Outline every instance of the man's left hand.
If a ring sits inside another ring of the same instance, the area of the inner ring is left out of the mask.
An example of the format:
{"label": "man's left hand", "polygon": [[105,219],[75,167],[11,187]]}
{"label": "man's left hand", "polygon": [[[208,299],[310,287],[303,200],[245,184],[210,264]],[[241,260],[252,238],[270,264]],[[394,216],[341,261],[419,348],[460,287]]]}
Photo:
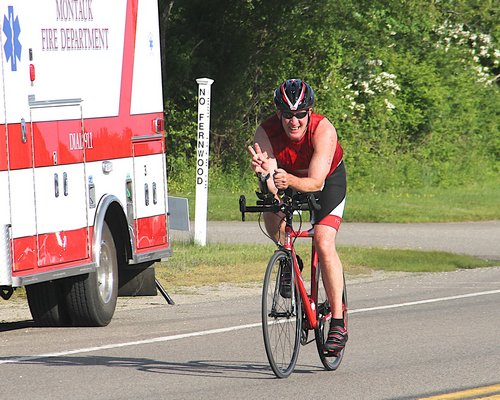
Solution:
{"label": "man's left hand", "polygon": [[284,190],[288,188],[289,184],[288,178],[288,174],[285,170],[281,169],[276,169],[274,174],[273,177],[274,183],[277,189],[282,190]]}

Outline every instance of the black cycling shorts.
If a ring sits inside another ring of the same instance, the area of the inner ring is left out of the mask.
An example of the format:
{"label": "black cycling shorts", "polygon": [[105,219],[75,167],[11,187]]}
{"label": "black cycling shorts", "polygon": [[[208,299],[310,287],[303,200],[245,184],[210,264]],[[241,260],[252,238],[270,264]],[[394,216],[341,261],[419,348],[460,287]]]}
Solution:
{"label": "black cycling shorts", "polygon": [[321,207],[320,211],[311,211],[311,223],[331,226],[337,230],[338,230],[343,216],[346,194],[346,173],[344,163],[342,160],[341,162],[337,167],[326,179],[323,187],[321,191],[315,192],[315,196],[319,199],[319,203]]}

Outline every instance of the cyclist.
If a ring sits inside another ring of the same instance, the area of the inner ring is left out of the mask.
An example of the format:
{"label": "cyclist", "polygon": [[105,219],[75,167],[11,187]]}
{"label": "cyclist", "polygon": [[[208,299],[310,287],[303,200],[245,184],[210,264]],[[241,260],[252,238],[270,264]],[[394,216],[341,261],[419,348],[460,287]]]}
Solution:
{"label": "cyclist", "polygon": [[[271,192],[276,194],[278,190],[292,189],[301,192],[317,192],[321,209],[317,211],[311,211],[311,222],[314,227],[315,235],[314,239],[320,262],[324,285],[329,302],[332,306],[332,318],[325,347],[327,351],[335,353],[344,349],[348,336],[343,319],[342,303],[343,281],[343,267],[336,249],[336,235],[342,220],[345,202],[346,188],[346,176],[344,164],[342,160],[343,150],[338,140],[335,128],[326,117],[314,113],[312,109],[315,100],[313,89],[301,79],[289,79],[276,88],[273,96],[277,112],[260,124],[255,133],[254,145],[248,147],[252,157],[251,166],[254,172],[261,174]],[[265,228],[277,241],[284,232],[284,222],[280,214],[264,213]]]}

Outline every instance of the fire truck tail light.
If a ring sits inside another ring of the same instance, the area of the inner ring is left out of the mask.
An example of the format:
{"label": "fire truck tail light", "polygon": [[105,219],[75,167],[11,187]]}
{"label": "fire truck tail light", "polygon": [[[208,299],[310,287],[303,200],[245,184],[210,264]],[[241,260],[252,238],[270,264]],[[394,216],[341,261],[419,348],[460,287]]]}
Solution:
{"label": "fire truck tail light", "polygon": [[33,64],[30,64],[29,68],[30,76],[30,81],[33,83],[35,79],[35,68]]}
{"label": "fire truck tail light", "polygon": [[157,118],[153,120],[153,128],[156,134],[157,133],[162,133],[164,129],[164,120],[161,118]]}

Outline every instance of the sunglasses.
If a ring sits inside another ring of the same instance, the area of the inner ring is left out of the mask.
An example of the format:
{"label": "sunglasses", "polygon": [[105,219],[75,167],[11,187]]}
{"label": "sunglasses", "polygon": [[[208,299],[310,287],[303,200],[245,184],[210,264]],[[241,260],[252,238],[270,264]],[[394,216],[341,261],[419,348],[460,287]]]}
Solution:
{"label": "sunglasses", "polygon": [[291,119],[294,117],[298,118],[296,119],[301,119],[305,117],[308,113],[308,110],[307,110],[299,112],[295,113],[294,113],[290,111],[282,111],[282,116],[287,119]]}

